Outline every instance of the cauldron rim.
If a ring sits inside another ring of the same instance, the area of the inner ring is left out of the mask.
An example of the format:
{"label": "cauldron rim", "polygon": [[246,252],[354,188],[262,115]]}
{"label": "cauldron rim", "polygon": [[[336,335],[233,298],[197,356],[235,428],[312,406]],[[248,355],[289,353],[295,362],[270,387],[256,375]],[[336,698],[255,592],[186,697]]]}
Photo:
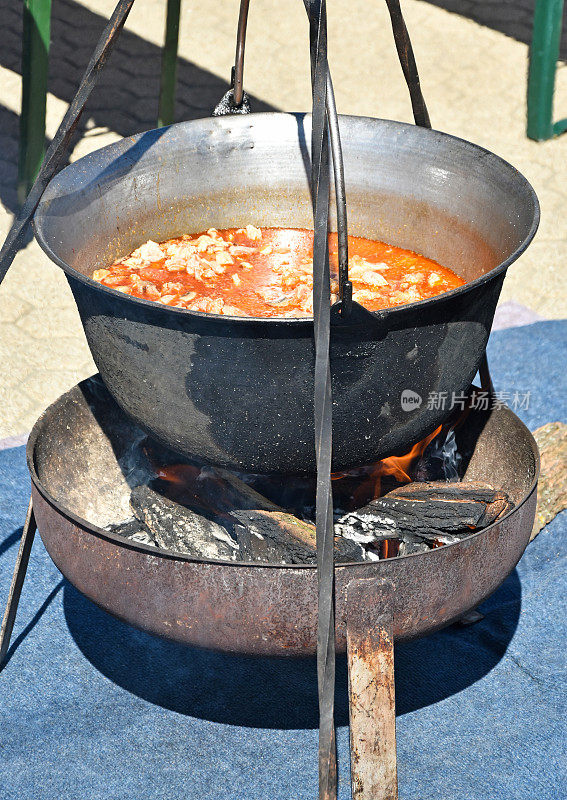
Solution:
{"label": "cauldron rim", "polygon": [[[82,381],[60,396],[46,408],[36,421],[29,435],[26,447],[26,461],[32,482],[39,493],[61,515],[88,532],[119,546],[153,556],[170,560],[212,565],[248,568],[274,569],[313,570],[317,569],[317,564],[284,564],[268,562],[254,562],[199,558],[127,539],[104,529],[76,514],[57,500],[41,481],[35,466],[35,452],[38,439],[41,432],[49,422],[49,417],[58,412],[60,406],[75,394],[82,394],[82,387],[99,375],[94,375]],[[530,499],[537,487],[540,469],[540,459],[538,447],[532,434],[526,426],[516,417],[522,426],[534,458],[534,475],[521,501],[503,516],[483,529],[460,540],[443,546],[443,549],[459,547],[464,543],[483,536],[497,526],[501,525],[514,514]],[[435,549],[420,553],[414,553],[396,556],[396,560],[411,558],[422,558],[436,552]],[[336,569],[347,567],[368,567],[370,562],[362,561],[335,564]],[[515,416],[511,410],[502,405],[497,412]],[[110,402],[114,403],[120,414],[127,416],[108,392]]]}
{"label": "cauldron rim", "polygon": [[[125,294],[102,284],[76,270],[54,252],[43,235],[42,221],[46,207],[51,201],[50,191],[60,175],[80,164],[87,165],[102,152],[123,148],[127,144],[135,143],[147,134],[175,129],[188,128],[201,124],[220,124],[227,117],[207,117],[178,123],[162,128],[148,130],[97,149],[70,164],[58,173],[48,187],[35,213],[32,224],[36,240],[48,257],[73,279],[122,301],[167,314],[178,314],[199,319],[241,325],[267,325],[287,328],[291,326],[313,327],[313,317],[247,317],[216,314],[169,306]],[[377,321],[393,317],[463,295],[472,289],[479,287],[501,274],[524,252],[534,238],[540,223],[540,208],[538,198],[532,185],[519,170],[500,156],[479,145],[436,129],[429,129],[398,121],[371,117],[351,115],[339,115],[339,119],[354,119],[371,123],[377,123],[403,130],[411,129],[415,135],[424,137],[437,136],[444,140],[455,142],[476,153],[494,160],[505,170],[509,170],[512,176],[524,189],[533,206],[533,218],[530,227],[519,246],[505,259],[486,273],[454,289],[424,300],[369,312]],[[241,116],[230,116],[232,127],[258,118],[293,117],[299,120],[311,119],[311,115],[303,112],[260,112]]]}

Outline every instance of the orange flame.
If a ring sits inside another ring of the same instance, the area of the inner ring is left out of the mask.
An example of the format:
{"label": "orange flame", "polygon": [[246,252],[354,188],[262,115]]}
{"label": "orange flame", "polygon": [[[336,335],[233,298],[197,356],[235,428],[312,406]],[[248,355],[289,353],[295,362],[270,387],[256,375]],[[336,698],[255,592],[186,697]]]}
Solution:
{"label": "orange flame", "polygon": [[409,483],[412,479],[409,474],[412,465],[423,453],[432,440],[439,435],[442,429],[441,425],[430,434],[422,440],[418,442],[405,454],[401,456],[391,456],[375,463],[361,472],[354,470],[350,472],[335,473],[332,477],[334,481],[349,476],[367,474],[367,479],[361,478],[361,483],[354,492],[353,500],[361,506],[373,499],[380,497],[382,485],[382,477],[391,476],[399,483]]}
{"label": "orange flame", "polygon": [[441,425],[429,435],[412,447],[408,453],[402,456],[395,456],[389,457],[378,462],[374,467],[371,477],[375,479],[374,492],[375,498],[380,496],[381,486],[381,480],[383,476],[392,475],[399,483],[407,483],[411,482],[411,478],[408,473],[412,465],[423,453],[432,440],[440,433],[442,427]]}
{"label": "orange flame", "polygon": [[174,501],[191,507],[195,510],[212,510],[210,491],[204,491],[199,478],[201,474],[200,467],[190,464],[173,464],[161,466],[154,464],[154,469],[156,477],[167,483],[168,487],[166,491],[168,497]]}
{"label": "orange flame", "polygon": [[[410,473],[415,462],[421,457],[428,446],[442,431],[441,424],[429,435],[411,447],[407,453],[401,456],[392,456],[370,465],[332,474],[332,479],[335,483],[334,492],[346,508],[360,508],[372,500],[381,496],[383,477],[390,476],[399,484],[409,483],[412,479]],[[211,474],[204,478],[201,468],[196,465],[183,463],[177,464],[159,465],[153,457],[150,450],[147,454],[152,462],[156,477],[169,484],[168,496],[177,501],[191,505],[197,503],[198,507],[207,508],[211,505],[211,488],[214,488],[214,503],[216,510],[230,510],[232,495],[226,483]]]}

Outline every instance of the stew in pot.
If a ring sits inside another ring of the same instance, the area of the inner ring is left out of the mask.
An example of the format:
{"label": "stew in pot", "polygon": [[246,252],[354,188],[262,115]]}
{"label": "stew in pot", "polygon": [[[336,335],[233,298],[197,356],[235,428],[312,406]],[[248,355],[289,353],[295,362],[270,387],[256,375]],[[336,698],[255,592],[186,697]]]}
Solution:
{"label": "stew in pot", "polygon": [[[219,230],[212,228],[201,234],[186,235],[159,243],[148,241],[129,255],[119,259],[108,267],[94,271],[94,279],[123,293],[175,307],[231,316],[276,317],[312,317],[313,264],[312,260],[313,232],[305,229],[259,228],[248,224],[245,228]],[[377,241],[349,236],[349,278],[353,285],[353,299],[371,311],[424,300],[463,285],[464,281],[451,270],[418,254]],[[332,281],[332,303],[338,298],[337,265],[337,235],[330,234],[330,245]]]}

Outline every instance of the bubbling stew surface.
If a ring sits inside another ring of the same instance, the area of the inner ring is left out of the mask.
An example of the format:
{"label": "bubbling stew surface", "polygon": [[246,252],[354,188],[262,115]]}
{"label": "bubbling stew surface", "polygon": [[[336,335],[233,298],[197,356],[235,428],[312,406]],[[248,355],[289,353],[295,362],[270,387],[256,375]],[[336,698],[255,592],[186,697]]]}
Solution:
{"label": "bubbling stew surface", "polygon": [[[94,279],[123,293],[171,306],[204,312],[234,316],[275,317],[312,317],[313,264],[312,260],[313,232],[305,229],[259,228],[248,224],[246,228],[218,230],[213,228],[204,233],[184,236],[159,243],[148,241],[129,255],[119,259],[107,268],[95,270]],[[464,281],[451,270],[418,254],[377,241],[349,236],[349,277],[353,285],[353,299],[371,311],[423,300],[463,285]],[[338,298],[337,265],[337,234],[330,234],[332,303]]]}

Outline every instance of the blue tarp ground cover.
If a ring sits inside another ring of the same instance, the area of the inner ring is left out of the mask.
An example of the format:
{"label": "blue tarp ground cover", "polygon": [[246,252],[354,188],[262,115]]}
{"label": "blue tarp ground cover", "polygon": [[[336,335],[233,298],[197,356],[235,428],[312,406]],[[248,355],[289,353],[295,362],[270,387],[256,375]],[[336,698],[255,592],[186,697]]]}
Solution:
{"label": "blue tarp ground cover", "polygon": [[[164,798],[243,800],[303,800],[317,797],[317,699],[315,663],[222,656],[173,645],[129,628],[98,609],[62,579],[38,538],[34,545],[8,661],[0,677],[0,800],[160,800]],[[517,569],[481,608],[486,618],[466,630],[453,627],[425,639],[396,647],[396,691],[400,800],[562,800],[567,796],[565,748],[565,513],[548,526],[528,548]],[[490,358],[497,390],[530,394],[528,406],[518,412],[531,428],[565,416],[565,323],[547,322],[495,333],[491,339]],[[0,452],[0,600],[6,597],[29,492],[23,447]],[[342,658],[338,664],[337,711],[341,800],[349,797],[346,665]]]}

